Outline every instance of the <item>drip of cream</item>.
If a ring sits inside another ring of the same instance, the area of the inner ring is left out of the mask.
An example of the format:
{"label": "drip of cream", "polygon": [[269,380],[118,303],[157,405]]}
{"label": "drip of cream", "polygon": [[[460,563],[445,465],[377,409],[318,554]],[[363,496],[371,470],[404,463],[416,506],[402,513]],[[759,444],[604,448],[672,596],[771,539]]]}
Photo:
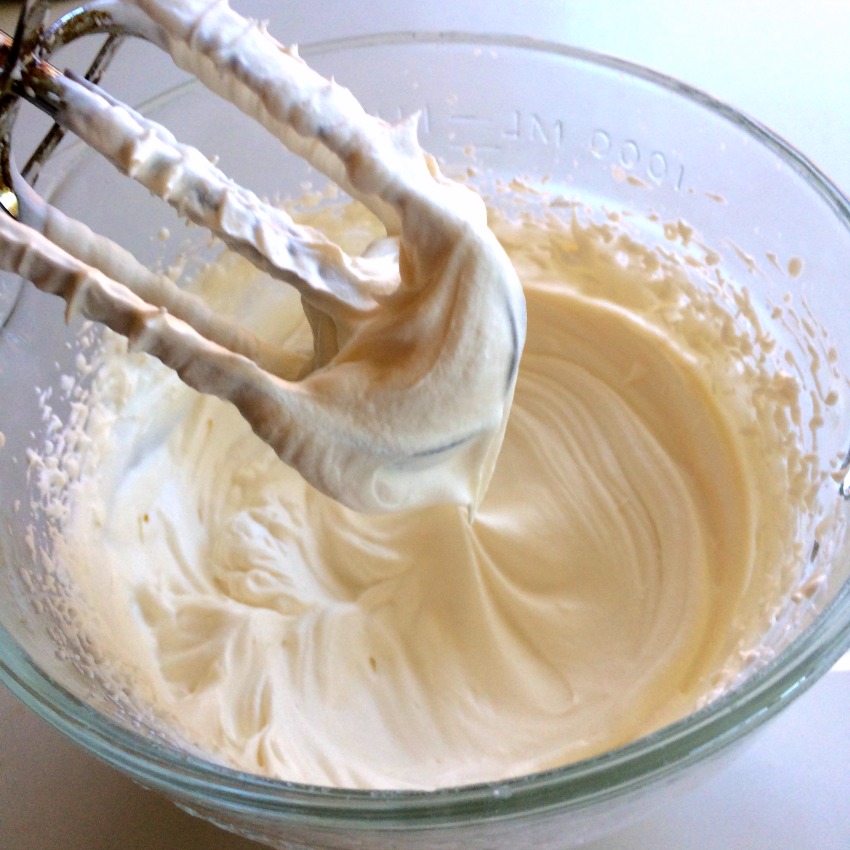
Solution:
{"label": "drip of cream", "polygon": [[[804,448],[796,407],[805,394],[800,380],[775,366],[789,363],[740,291],[724,284],[717,264],[696,284],[696,268],[666,248],[655,250],[613,223],[584,223],[562,206],[514,220],[494,214],[494,229],[524,281],[530,327],[512,413],[492,483],[472,524],[460,508],[445,505],[381,517],[355,513],[318,492],[274,457],[229,405],[194,392],[149,358],[125,353],[119,339],[103,353],[87,416],[85,447],[54,556],[74,588],[83,643],[98,648],[98,670],[122,682],[140,717],[153,717],[169,735],[211,758],[245,770],[289,780],[346,788],[431,788],[506,778],[560,765],[617,747],[686,714],[726,687],[755,653],[808,557],[812,543],[800,523],[824,477]],[[274,284],[238,256],[226,255],[197,281],[196,293],[218,313],[233,311],[233,280],[241,281],[241,321],[260,336],[294,347],[312,335],[295,296],[283,303]],[[338,239],[370,240],[383,229],[356,204],[340,212],[316,211],[313,222]],[[823,411],[831,402],[834,381],[824,380]]]}
{"label": "drip of cream", "polygon": [[227,179],[203,155],[85,81],[32,71],[27,85],[56,107],[55,119],[193,221],[206,226],[264,270],[297,287],[313,332],[313,357],[305,360],[286,350],[268,352],[242,330],[217,321],[215,315],[141,269],[123,251],[40,201],[17,179],[22,221],[0,220],[0,235],[8,248],[0,257],[4,267],[67,299],[69,306],[127,336],[135,348],[157,356],[191,386],[231,401],[259,436],[316,488],[350,507],[369,512],[387,512],[446,502],[475,508],[489,484],[509,413],[526,324],[522,290],[514,269],[487,225],[486,206],[471,190],[446,178],[418,144],[415,117],[393,126],[367,114],[349,91],[313,72],[293,51],[283,48],[261,25],[245,20],[222,2],[131,0],[100,4],[100,12],[125,29],[158,43],[179,64],[273,131],[287,145],[381,216],[386,232],[361,257],[348,257],[318,232],[297,227],[289,217]]}

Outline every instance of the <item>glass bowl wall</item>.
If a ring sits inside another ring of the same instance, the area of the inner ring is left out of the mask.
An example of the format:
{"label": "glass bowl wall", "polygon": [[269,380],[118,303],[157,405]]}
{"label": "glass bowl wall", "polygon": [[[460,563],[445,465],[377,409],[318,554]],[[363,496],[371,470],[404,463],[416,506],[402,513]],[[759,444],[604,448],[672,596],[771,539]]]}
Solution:
{"label": "glass bowl wall", "polygon": [[[49,438],[43,400],[63,419],[71,409],[59,390],[62,375],[75,371],[80,325],[65,326],[62,302],[3,278],[0,319],[0,629],[0,678],[31,708],[84,747],[149,787],[163,792],[189,811],[273,846],[347,848],[566,848],[619,825],[680,784],[690,781],[819,678],[850,643],[850,563],[845,550],[835,546],[830,581],[771,661],[709,707],[642,740],[579,764],[506,782],[425,793],[344,791],[271,781],[243,774],[179,751],[146,729],[98,690],[97,676],[62,639],[38,599],[49,565],[40,548],[47,541],[27,452]],[[368,109],[391,121],[419,111],[421,143],[452,171],[466,173],[487,192],[517,177],[600,208],[632,211],[636,220],[689,222],[763,305],[780,301],[790,285],[832,336],[842,375],[850,375],[846,298],[850,261],[850,209],[841,194],[797,153],[768,131],[703,94],[639,68],[576,50],[520,40],[440,34],[401,34],[321,44],[301,49],[310,64],[350,88]],[[64,210],[120,242],[151,266],[166,267],[186,253],[203,259],[206,235],[182,225],[170,210],[76,144],[66,144],[50,162],[38,188]],[[143,108],[182,139],[219,158],[223,169],[245,185],[271,196],[290,197],[324,182],[221,100],[192,83],[169,91]],[[823,447],[824,457],[846,451],[850,432],[850,402],[844,393]],[[782,265],[792,258],[804,258],[803,271],[793,278]],[[841,499],[837,485],[823,497]]]}

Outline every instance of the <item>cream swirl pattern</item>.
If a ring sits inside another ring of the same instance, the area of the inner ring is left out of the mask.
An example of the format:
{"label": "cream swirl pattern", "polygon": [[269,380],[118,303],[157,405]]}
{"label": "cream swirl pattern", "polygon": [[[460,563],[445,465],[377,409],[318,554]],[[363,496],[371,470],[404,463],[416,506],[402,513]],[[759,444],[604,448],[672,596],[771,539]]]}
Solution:
{"label": "cream swirl pattern", "polygon": [[[621,745],[688,713],[730,682],[767,629],[805,553],[794,515],[812,477],[790,439],[800,387],[753,351],[773,348],[742,300],[718,287],[704,291],[693,281],[694,266],[608,222],[592,223],[563,205],[515,219],[492,212],[492,226],[524,282],[529,332],[512,411],[490,488],[473,521],[459,506],[444,505],[389,515],[359,514],[324,496],[275,459],[230,406],[191,391],[156,363],[116,345],[102,360],[87,425],[91,447],[59,548],[86,615],[86,628],[109,663],[133,684],[134,699],[181,740],[228,765],[284,779],[343,787],[428,788],[492,780],[552,767]],[[296,297],[282,303],[274,286],[239,257],[225,256],[198,281],[197,292],[218,311],[233,310],[233,279],[248,289],[240,317],[253,331],[293,346],[311,338]],[[325,230],[381,232],[361,208],[352,205],[342,214],[314,213]]]}

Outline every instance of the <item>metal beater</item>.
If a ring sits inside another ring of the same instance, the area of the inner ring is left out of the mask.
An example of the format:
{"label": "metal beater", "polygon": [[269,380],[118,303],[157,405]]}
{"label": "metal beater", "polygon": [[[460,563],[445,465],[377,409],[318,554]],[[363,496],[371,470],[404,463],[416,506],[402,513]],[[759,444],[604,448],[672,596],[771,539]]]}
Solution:
{"label": "metal beater", "polygon": [[[320,76],[263,30],[214,0],[97,0],[45,25],[46,0],[24,1],[14,36],[0,38],[0,266],[67,300],[69,313],[78,312],[129,338],[131,346],[156,356],[191,386],[233,402],[258,435],[315,486],[352,507],[377,512],[450,500],[475,505],[489,479],[510,405],[525,328],[524,298],[514,272],[486,225],[486,213],[480,199],[440,175],[436,162],[418,147],[415,118],[392,125],[367,114],[349,92]],[[399,262],[383,253],[352,258],[315,229],[298,225],[283,211],[233,182],[201,153],[181,143],[166,129],[111,97],[98,83],[121,41],[130,35],[154,43],[215,91],[256,117],[271,133],[377,215],[390,235],[399,235],[408,270],[424,262],[448,271],[447,290],[437,294],[415,284],[405,290]],[[47,203],[34,189],[40,167],[69,130],[123,171],[273,277],[297,288],[313,333],[313,352],[304,354],[268,345],[237,323],[215,313],[164,276],[153,273],[122,248]],[[13,156],[12,130],[22,99],[52,116],[56,124],[20,171]],[[94,33],[108,36],[86,74],[61,73],[50,61],[57,48]],[[424,390],[423,364],[442,380],[439,411]],[[248,57],[227,51],[236,43],[252,47]],[[464,335],[433,333],[439,327],[464,327]],[[387,373],[387,350],[402,354]],[[410,356],[410,339],[423,348],[422,357]],[[403,309],[386,310],[396,296],[405,299]],[[417,222],[406,237],[405,215]],[[488,350],[485,357],[468,340],[478,341]],[[381,194],[387,184],[402,188]]]}

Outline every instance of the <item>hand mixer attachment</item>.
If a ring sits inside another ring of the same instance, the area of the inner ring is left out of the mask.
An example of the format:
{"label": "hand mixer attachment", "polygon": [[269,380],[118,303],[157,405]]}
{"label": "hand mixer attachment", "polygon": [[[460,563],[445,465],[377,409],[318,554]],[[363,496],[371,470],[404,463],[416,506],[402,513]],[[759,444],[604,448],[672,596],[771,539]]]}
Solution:
{"label": "hand mixer attachment", "polygon": [[[489,482],[510,407],[525,330],[524,299],[513,269],[486,225],[486,211],[480,197],[444,177],[416,140],[416,117],[393,126],[367,114],[347,90],[321,77],[269,35],[263,25],[244,19],[220,1],[108,0],[83,6],[46,27],[44,0],[24,3],[14,38],[0,34],[0,206],[0,266],[67,300],[68,314],[79,313],[127,337],[132,348],[153,354],[194,388],[232,402],[261,438],[317,488],[355,509],[380,512],[450,501],[474,507]],[[40,167],[66,130],[74,133],[121,170],[277,280],[297,288],[315,340],[310,356],[270,345],[137,261],[128,251],[43,200],[32,188]],[[127,35],[155,43],[211,89],[259,120],[271,133],[378,216],[394,249],[350,257],[317,230],[296,224],[288,214],[227,178],[204,154],[177,141],[169,131],[111,97],[98,83],[112,55]],[[47,112],[57,123],[20,172],[12,156],[12,131],[21,98]],[[92,33],[108,37],[85,77],[61,72],[49,62],[56,48]]]}

